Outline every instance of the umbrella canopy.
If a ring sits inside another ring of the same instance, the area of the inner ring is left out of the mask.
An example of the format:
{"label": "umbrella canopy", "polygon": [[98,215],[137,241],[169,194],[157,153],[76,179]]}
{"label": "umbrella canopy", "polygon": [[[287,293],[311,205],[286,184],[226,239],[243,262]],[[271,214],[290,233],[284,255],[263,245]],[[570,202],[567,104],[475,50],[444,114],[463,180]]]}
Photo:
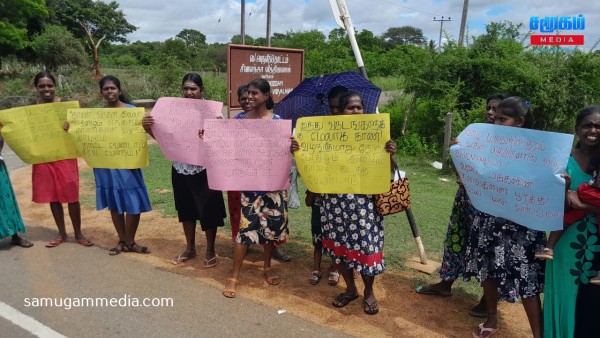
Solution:
{"label": "umbrella canopy", "polygon": [[344,86],[349,90],[358,92],[362,95],[364,108],[365,113],[375,113],[381,92],[381,90],[356,72],[344,72],[314,77],[305,79],[282,100],[274,107],[274,113],[279,115],[283,118],[292,120],[295,127],[296,120],[301,117],[330,115],[329,107],[327,97],[330,90],[336,86]]}

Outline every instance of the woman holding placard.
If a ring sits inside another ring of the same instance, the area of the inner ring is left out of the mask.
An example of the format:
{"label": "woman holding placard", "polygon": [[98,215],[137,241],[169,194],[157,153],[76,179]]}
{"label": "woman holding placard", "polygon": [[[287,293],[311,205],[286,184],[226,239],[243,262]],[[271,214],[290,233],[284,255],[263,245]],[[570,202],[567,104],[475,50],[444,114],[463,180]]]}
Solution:
{"label": "woman holding placard", "polygon": [[[94,168],[94,172],[96,187],[96,206],[97,210],[109,209],[113,223],[119,238],[117,246],[109,250],[109,255],[117,255],[124,251],[146,254],[151,252],[147,247],[136,244],[135,237],[140,222],[140,214],[151,210],[149,198],[141,169],[116,169]],[[101,93],[106,102],[105,108],[134,108],[122,91],[119,79],[113,76],[105,76],[99,82]],[[69,126],[66,122],[64,128],[68,131]]]}
{"label": "woman holding placard", "polygon": [[[540,338],[542,333],[540,294],[543,290],[543,262],[534,258],[536,251],[543,247],[546,241],[544,232],[533,230],[500,217],[496,217],[480,211],[473,209],[472,222],[466,242],[464,255],[465,259],[463,276],[467,280],[475,276],[483,288],[487,314],[487,320],[472,331],[472,337],[489,337],[498,330],[497,305],[499,287],[506,289],[514,289],[516,293],[515,297],[520,296],[534,337]],[[494,123],[498,125],[527,128],[531,128],[533,124],[533,117],[527,103],[520,97],[509,97],[499,103],[494,114]]]}
{"label": "woman holding placard", "polygon": [[[79,175],[77,159],[66,159],[53,162],[37,164],[32,164],[32,201],[38,203],[49,203],[52,214],[58,228],[59,236],[44,245],[49,248],[55,247],[66,241],[68,236],[66,230],[64,211],[62,203],[67,203],[69,214],[74,230],[75,242],[83,246],[91,246],[94,244],[84,236],[81,231],[81,213],[79,199]],[[54,76],[48,72],[39,72],[34,78],[34,84],[39,96],[37,103],[42,104],[60,102],[60,98],[55,95],[56,86]]]}
{"label": "woman holding placard", "polygon": [[[338,295],[331,304],[338,308],[344,307],[359,297],[353,274],[353,269],[359,271],[364,284],[364,293],[363,309],[366,314],[373,315],[379,312],[378,302],[374,294],[373,287],[375,276],[385,272],[385,263],[383,257],[384,231],[383,224],[383,217],[378,214],[374,206],[374,195],[356,194],[321,194],[321,208],[322,244],[324,252],[332,256],[340,271],[346,284],[346,291]],[[364,114],[363,100],[359,93],[353,91],[349,91],[339,96],[339,110],[343,115]],[[392,158],[396,151],[396,143],[389,139],[385,144],[385,149]],[[296,140],[292,140],[291,151],[294,152],[300,149],[300,145]]]}
{"label": "woman holding placard", "polygon": [[[223,292],[224,297],[235,298],[241,266],[250,244],[262,244],[264,249],[264,259],[263,272],[266,282],[271,285],[278,285],[281,278],[271,271],[271,260],[275,243],[285,241],[288,236],[287,201],[289,193],[285,190],[268,192],[260,191],[241,191],[241,210],[240,229],[237,235],[234,250],[233,273]],[[248,84],[249,105],[250,111],[237,114],[236,119],[270,119],[277,120],[282,119],[271,111],[274,105],[269,83],[263,79],[255,79]]]}
{"label": "woman holding placard", "polygon": [[597,216],[600,211],[600,207],[581,202],[578,198],[576,190],[580,185],[588,183],[592,180],[590,163],[600,150],[600,106],[584,107],[578,114],[575,123],[575,131],[578,141],[570,156],[566,169],[567,175],[566,184],[569,189],[567,197],[567,208],[587,210],[589,214],[575,223],[565,227],[554,248],[554,258],[546,262],[544,300],[544,337],[595,337],[600,331],[600,322],[598,318],[598,306],[600,298],[600,286],[589,283],[600,268],[600,245]]}
{"label": "woman holding placard", "polygon": [[[186,240],[186,250],[169,261],[175,265],[182,263],[197,256],[195,240],[196,228],[196,221],[200,221],[201,227],[205,233],[207,245],[203,265],[204,269],[217,266],[217,258],[215,247],[217,228],[224,226],[224,220],[226,213],[222,192],[209,189],[207,175],[204,167],[173,161],[171,174],[175,204],[179,220],[182,224]],[[195,99],[203,99],[204,87],[200,75],[196,73],[187,73],[182,80],[182,90],[184,98]],[[142,125],[148,134],[153,135],[151,128],[154,123],[153,117],[149,115],[143,118]]]}

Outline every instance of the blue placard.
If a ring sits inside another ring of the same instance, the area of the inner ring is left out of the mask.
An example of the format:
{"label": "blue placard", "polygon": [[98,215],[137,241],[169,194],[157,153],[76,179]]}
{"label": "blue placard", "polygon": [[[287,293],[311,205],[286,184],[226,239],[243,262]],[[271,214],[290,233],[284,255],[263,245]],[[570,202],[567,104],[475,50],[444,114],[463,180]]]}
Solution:
{"label": "blue placard", "polygon": [[573,135],[488,124],[471,124],[458,137],[459,143],[451,147],[450,151],[453,161],[473,205],[476,209],[498,217],[502,217],[532,229],[546,231],[563,229],[565,182],[559,175],[565,172],[573,140]]}

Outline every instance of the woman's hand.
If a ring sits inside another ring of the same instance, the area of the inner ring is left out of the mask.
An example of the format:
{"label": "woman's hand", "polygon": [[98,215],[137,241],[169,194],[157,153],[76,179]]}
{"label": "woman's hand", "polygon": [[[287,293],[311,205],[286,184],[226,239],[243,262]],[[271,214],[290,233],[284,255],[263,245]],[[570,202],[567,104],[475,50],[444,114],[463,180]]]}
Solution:
{"label": "woman's hand", "polygon": [[450,147],[459,143],[458,139],[456,138],[452,139],[451,139],[449,143],[449,147]]}
{"label": "woman's hand", "polygon": [[291,137],[291,140],[290,151],[292,154],[300,149],[299,143],[295,139],[294,137]]}
{"label": "woman's hand", "polygon": [[204,134],[205,130],[204,129],[200,129],[198,132],[198,136],[201,140],[202,139],[204,138]]}
{"label": "woman's hand", "polygon": [[65,121],[63,124],[63,129],[65,132],[69,132],[68,131],[70,127],[70,124],[69,123]]}
{"label": "woman's hand", "polygon": [[565,193],[567,193],[568,192],[571,185],[571,182],[572,180],[569,174],[564,173],[560,175],[565,181]]}
{"label": "woman's hand", "polygon": [[385,145],[385,150],[392,155],[394,155],[395,154],[397,149],[396,144],[393,140],[388,140]]}
{"label": "woman's hand", "polygon": [[150,115],[146,115],[148,116],[144,116],[142,120],[142,125],[144,129],[147,133],[149,133],[151,132],[151,128],[154,123],[154,120],[152,116]]}

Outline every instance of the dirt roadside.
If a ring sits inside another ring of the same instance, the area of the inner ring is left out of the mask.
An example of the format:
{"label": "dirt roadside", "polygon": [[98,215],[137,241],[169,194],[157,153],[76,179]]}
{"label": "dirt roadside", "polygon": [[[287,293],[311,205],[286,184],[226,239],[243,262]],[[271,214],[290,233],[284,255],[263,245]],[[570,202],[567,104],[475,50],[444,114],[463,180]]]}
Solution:
{"label": "dirt roadside", "polygon": [[[472,299],[459,295],[447,298],[424,296],[415,293],[413,279],[417,273],[388,270],[383,276],[376,279],[375,290],[380,306],[380,314],[368,317],[362,310],[362,297],[339,310],[330,305],[334,296],[343,291],[343,281],[336,287],[328,286],[325,279],[315,287],[308,283],[311,267],[300,260],[294,260],[290,263],[276,264],[275,268],[282,278],[282,284],[268,287],[259,268],[261,264],[261,256],[256,249],[249,254],[243,267],[238,296],[266,304],[331,328],[359,337],[471,337],[471,330],[482,320],[468,316],[467,311],[475,303]],[[219,263],[214,269],[201,268],[202,260],[198,258],[178,266],[169,263],[169,259],[178,254],[184,247],[183,231],[176,219],[163,218],[156,210],[143,215],[136,241],[151,248],[151,255],[131,255],[143,263],[196,279],[201,283],[214,287],[214,292],[220,293],[231,272],[232,258],[232,241],[225,233],[219,233],[217,248]],[[12,171],[11,176],[24,219],[45,228],[56,230],[48,205],[31,203],[31,166]],[[82,210],[82,222],[85,235],[107,251],[116,244],[116,236],[108,211],[99,212],[85,206]],[[501,328],[494,337],[529,337],[531,332],[522,305],[504,303],[499,306]],[[198,252],[204,252],[204,237],[198,230]],[[80,170],[90,170],[84,162],[79,160]],[[81,189],[81,194],[94,194],[93,190]],[[30,238],[35,241],[47,241],[52,238]],[[312,256],[312,251],[306,251],[307,258]],[[223,301],[236,302],[224,298]],[[435,275],[429,279],[435,281]],[[363,288],[359,281],[359,289]]]}

